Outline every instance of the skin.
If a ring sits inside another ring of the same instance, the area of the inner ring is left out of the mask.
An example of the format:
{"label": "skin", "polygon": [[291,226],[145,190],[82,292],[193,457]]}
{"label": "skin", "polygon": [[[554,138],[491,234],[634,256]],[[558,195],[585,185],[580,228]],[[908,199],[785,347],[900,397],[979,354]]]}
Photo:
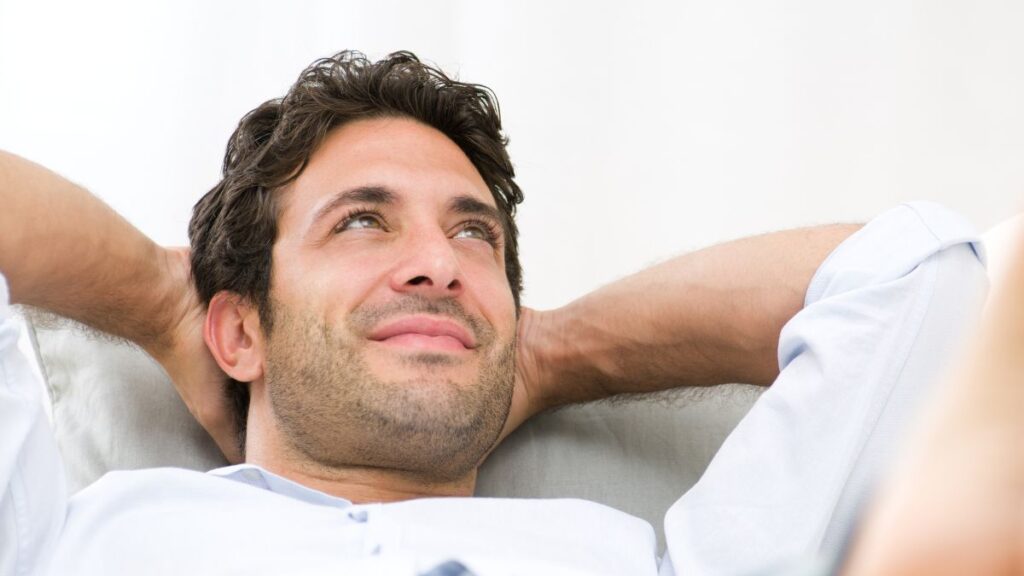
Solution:
{"label": "skin", "polygon": [[[516,310],[506,276],[500,225],[489,212],[497,209],[484,181],[460,148],[437,130],[407,119],[388,118],[351,122],[330,133],[299,178],[281,193],[278,239],[274,246],[271,294],[276,325],[267,334],[254,307],[225,291],[212,299],[205,338],[221,369],[237,380],[250,382],[251,398],[246,449],[247,461],[322,491],[358,501],[389,501],[427,495],[472,495],[478,463],[497,440],[508,415],[513,372],[511,361],[516,332]],[[291,355],[302,354],[302,343],[316,337],[296,333],[297,325],[319,325],[357,353],[363,376],[388,387],[388,394],[364,395],[366,402],[380,404],[379,414],[391,414],[386,396],[401,396],[390,405],[403,409],[416,425],[455,421],[464,411],[460,401],[481,384],[484,373],[498,374],[492,395],[502,396],[485,425],[474,423],[476,438],[467,463],[465,450],[445,451],[451,439],[436,447],[427,437],[410,436],[408,455],[387,460],[385,442],[398,451],[404,444],[399,437],[381,438],[357,421],[346,420],[346,410],[328,409],[320,424],[341,432],[309,442],[312,427],[299,428],[296,405],[282,392],[287,374],[271,386],[276,367],[286,364],[277,352],[287,346]],[[393,322],[441,321],[457,325],[471,335],[471,349],[449,336],[431,336],[415,327],[378,342],[374,333]],[[385,189],[390,198],[386,201],[350,193],[368,187]],[[465,460],[440,472],[436,470],[440,455]],[[432,471],[414,458],[422,451],[434,454]],[[454,202],[476,207],[473,214],[461,213]],[[413,309],[401,308],[403,302],[419,302]]]}

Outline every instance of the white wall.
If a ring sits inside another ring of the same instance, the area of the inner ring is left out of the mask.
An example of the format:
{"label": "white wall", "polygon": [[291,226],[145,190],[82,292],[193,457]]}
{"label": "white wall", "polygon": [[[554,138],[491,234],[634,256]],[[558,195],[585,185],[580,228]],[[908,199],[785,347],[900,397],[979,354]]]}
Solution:
{"label": "white wall", "polygon": [[706,0],[674,3],[637,0],[626,2],[219,2],[196,0],[147,2],[0,0],[0,147],[43,163],[94,191],[160,243],[182,244],[192,202],[216,182],[225,142],[240,116],[264,100],[282,94],[306,63],[344,48],[359,48],[373,56],[407,48],[468,80],[490,85],[499,95],[520,182],[528,196],[520,217],[528,306],[556,306],[598,285],[673,254],[750,233],[814,223],[863,220],[902,200],[932,198],[962,211],[980,227],[988,227],[1023,207],[1024,175],[1024,4],[1018,2],[873,0],[855,2]]}

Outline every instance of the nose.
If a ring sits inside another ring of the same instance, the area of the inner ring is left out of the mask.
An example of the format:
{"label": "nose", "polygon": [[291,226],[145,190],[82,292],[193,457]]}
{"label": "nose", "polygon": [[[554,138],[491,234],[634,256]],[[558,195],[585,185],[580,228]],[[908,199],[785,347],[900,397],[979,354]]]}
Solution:
{"label": "nose", "polygon": [[449,238],[442,231],[438,230],[431,233],[420,234],[409,238],[403,243],[401,257],[391,276],[391,288],[397,292],[435,298],[455,297],[462,293],[463,281],[460,263]]}

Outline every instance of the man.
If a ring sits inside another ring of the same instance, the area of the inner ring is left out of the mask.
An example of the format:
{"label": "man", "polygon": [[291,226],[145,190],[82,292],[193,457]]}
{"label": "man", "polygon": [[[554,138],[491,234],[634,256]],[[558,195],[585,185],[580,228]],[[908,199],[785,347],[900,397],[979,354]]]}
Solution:
{"label": "man", "polygon": [[[586,501],[471,500],[477,468],[496,443],[532,415],[554,406],[621,393],[738,381],[775,385],[731,437],[701,483],[665,517],[670,556],[660,572],[734,573],[816,550],[827,538],[840,538],[885,453],[880,426],[897,428],[922,386],[899,368],[922,356],[911,349],[937,322],[927,311],[946,306],[932,294],[942,270],[955,270],[965,283],[980,269],[963,224],[939,208],[924,206],[896,209],[866,226],[826,226],[742,240],[681,257],[601,289],[561,310],[543,313],[521,308],[514,208],[520,199],[493,98],[485,89],[452,80],[403,52],[374,63],[355,53],[342,53],[309,67],[283,99],[265,103],[243,119],[228,145],[223,179],[197,206],[190,226],[191,254],[160,249],[80,189],[17,157],[2,156],[0,265],[13,301],[44,307],[138,342],[168,369],[191,411],[238,465],[204,473],[169,469],[113,473],[68,501],[63,493],[60,466],[32,386],[4,324],[3,475],[1,573],[45,572],[270,573],[596,573],[651,574],[659,571],[649,524]],[[954,338],[932,341],[926,356],[952,348]],[[834,398],[850,409],[842,416],[821,410]]]}

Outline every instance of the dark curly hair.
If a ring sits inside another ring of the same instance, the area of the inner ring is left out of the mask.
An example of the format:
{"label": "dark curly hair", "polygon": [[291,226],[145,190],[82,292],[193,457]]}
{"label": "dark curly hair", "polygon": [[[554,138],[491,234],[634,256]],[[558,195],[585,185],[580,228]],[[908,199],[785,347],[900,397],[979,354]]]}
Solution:
{"label": "dark curly hair", "polygon": [[[375,62],[357,51],[343,51],[331,57],[320,59],[305,69],[284,97],[267,101],[244,116],[227,144],[222,180],[196,203],[189,226],[192,274],[199,296],[206,305],[216,293],[226,290],[240,295],[256,305],[264,330],[269,334],[273,320],[269,297],[272,269],[272,248],[277,236],[277,191],[300,176],[312,156],[331,130],[354,120],[391,117],[411,118],[440,131],[461,148],[487,184],[501,214],[505,237],[505,270],[518,311],[522,284],[514,213],[523,198],[507,150],[508,139],[502,134],[499,107],[494,94],[484,86],[460,82],[421,61],[411,52],[397,52]],[[246,385],[231,379],[226,388],[239,433],[238,441],[243,451],[250,391]]]}

